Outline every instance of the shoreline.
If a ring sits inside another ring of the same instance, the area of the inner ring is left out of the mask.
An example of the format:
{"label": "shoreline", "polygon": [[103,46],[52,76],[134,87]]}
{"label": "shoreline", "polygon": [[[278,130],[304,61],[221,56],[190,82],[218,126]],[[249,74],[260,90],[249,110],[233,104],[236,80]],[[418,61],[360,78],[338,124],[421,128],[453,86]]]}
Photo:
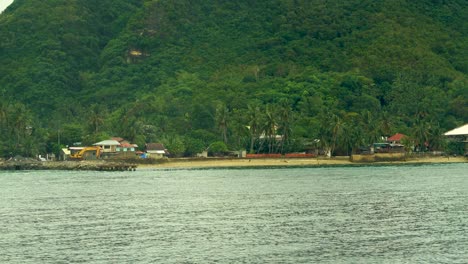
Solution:
{"label": "shoreline", "polygon": [[77,170],[100,171],[126,171],[160,169],[164,170],[185,169],[222,169],[245,168],[281,168],[308,167],[312,168],[317,167],[346,167],[375,166],[389,166],[427,164],[468,163],[468,158],[464,157],[427,157],[409,158],[405,160],[393,161],[353,162],[349,160],[349,157],[335,157],[331,158],[260,158],[256,159],[240,158],[216,158],[188,159],[180,158],[176,159],[154,160],[154,163],[143,163],[127,161],[106,160],[90,161],[51,161],[41,162],[32,160],[14,161],[0,161],[0,170]]}
{"label": "shoreline", "polygon": [[171,160],[156,164],[139,164],[137,169],[195,169],[236,168],[251,168],[274,167],[316,167],[359,166],[375,166],[398,165],[434,164],[463,163],[468,162],[468,159],[464,157],[430,157],[412,158],[405,161],[391,161],[369,162],[351,162],[348,157],[339,157],[337,158],[276,158],[254,159],[239,158],[227,159],[192,159],[182,160],[184,159]]}

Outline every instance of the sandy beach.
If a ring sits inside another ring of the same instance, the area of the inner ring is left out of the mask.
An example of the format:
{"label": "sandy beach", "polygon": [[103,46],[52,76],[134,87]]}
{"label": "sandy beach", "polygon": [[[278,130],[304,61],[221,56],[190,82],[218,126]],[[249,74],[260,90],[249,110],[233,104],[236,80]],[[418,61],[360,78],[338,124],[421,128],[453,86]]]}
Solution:
{"label": "sandy beach", "polygon": [[211,168],[247,167],[286,167],[331,166],[343,166],[376,165],[407,164],[430,163],[461,163],[468,162],[468,159],[464,157],[434,157],[412,158],[405,161],[379,162],[366,163],[356,162],[351,162],[348,157],[339,157],[335,158],[308,158],[302,159],[294,158],[284,159],[286,158],[274,159],[218,159],[214,158],[198,159],[171,159],[167,161],[156,164],[139,164],[138,169],[147,169],[151,168],[158,169],[168,169]]}
{"label": "sandy beach", "polygon": [[43,162],[31,160],[15,161],[0,161],[0,170],[89,170],[118,171],[146,169],[198,169],[221,168],[238,168],[242,167],[246,168],[265,167],[312,167],[335,166],[369,166],[392,165],[427,164],[458,163],[464,163],[468,162],[468,158],[464,157],[423,157],[406,159],[406,161],[365,162],[351,162],[348,157],[334,157],[332,158],[263,158],[259,159],[237,158],[203,158],[199,159],[179,158],[159,160],[154,160],[149,163],[143,163],[137,160],[131,161],[104,160],[90,161],[55,161]]}

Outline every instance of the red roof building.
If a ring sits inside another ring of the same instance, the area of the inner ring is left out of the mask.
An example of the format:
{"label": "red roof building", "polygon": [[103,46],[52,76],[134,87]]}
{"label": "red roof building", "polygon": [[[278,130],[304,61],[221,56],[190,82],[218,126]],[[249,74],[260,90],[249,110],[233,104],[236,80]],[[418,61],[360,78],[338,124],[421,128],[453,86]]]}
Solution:
{"label": "red roof building", "polygon": [[406,135],[399,133],[398,133],[394,135],[388,138],[387,137],[387,142],[395,144],[401,144],[401,140],[405,137],[406,137]]}

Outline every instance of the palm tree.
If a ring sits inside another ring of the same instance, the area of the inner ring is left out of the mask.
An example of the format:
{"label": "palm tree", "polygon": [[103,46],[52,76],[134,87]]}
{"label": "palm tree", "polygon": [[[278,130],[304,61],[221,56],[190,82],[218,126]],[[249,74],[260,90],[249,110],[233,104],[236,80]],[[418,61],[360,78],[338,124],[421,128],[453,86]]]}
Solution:
{"label": "palm tree", "polygon": [[423,120],[416,120],[416,121],[412,130],[412,135],[414,139],[415,144],[416,148],[417,146],[421,152],[425,149],[425,143],[428,142],[429,136],[429,130],[430,124],[426,122]]}
{"label": "palm tree", "polygon": [[7,113],[8,107],[7,109],[7,104],[2,100],[0,100],[0,124],[4,122],[6,119]]}
{"label": "palm tree", "polygon": [[234,109],[233,112],[231,124],[233,135],[237,140],[236,144],[235,142],[237,148],[241,148],[243,145],[245,148],[245,139],[249,136],[249,132],[247,127],[245,125],[244,115],[237,109]]}
{"label": "palm tree", "polygon": [[339,141],[343,141],[340,138],[343,132],[344,126],[344,120],[337,115],[326,110],[320,114],[319,118],[320,122],[320,143],[325,150],[328,157],[331,157]]}
{"label": "palm tree", "polygon": [[318,118],[320,122],[319,139],[318,141],[320,145],[325,151],[328,156],[331,156],[331,151],[332,133],[331,128],[330,121],[332,114],[326,111],[324,111],[320,113]]}
{"label": "palm tree", "polygon": [[104,110],[103,109],[100,105],[94,104],[90,107],[90,110],[88,122],[90,129],[93,134],[97,134],[100,130],[101,127],[104,123],[104,119],[103,114]]}
{"label": "palm tree", "polygon": [[361,115],[361,126],[363,129],[363,140],[365,145],[370,145],[377,142],[382,135],[381,130],[377,121],[371,111],[365,110]]}
{"label": "palm tree", "polygon": [[288,102],[287,101],[283,101],[280,108],[279,109],[279,115],[278,113],[279,121],[279,128],[282,133],[281,141],[280,146],[280,152],[284,154],[284,146],[285,144],[289,139],[292,129],[291,130],[292,122],[292,111],[290,106]]}
{"label": "palm tree", "polygon": [[266,117],[263,130],[268,141],[268,145],[269,153],[272,153],[274,144],[275,144],[276,138],[277,123],[276,116],[274,112],[271,108],[272,108],[270,104],[266,109],[265,113],[265,117]]}
{"label": "palm tree", "polygon": [[258,137],[261,132],[260,133],[261,129],[262,118],[261,114],[260,107],[256,106],[248,105],[248,109],[247,116],[249,121],[248,122],[248,127],[250,134],[250,148],[249,153],[254,153],[254,147],[255,141]]}
{"label": "palm tree", "polygon": [[8,119],[7,121],[8,113],[8,108],[6,104],[3,100],[0,100],[0,139],[5,135],[7,127]]}
{"label": "palm tree", "polygon": [[342,118],[335,114],[332,114],[330,122],[331,133],[332,137],[330,147],[330,154],[332,154],[335,149],[338,142],[339,137],[342,135],[344,127],[344,122]]}
{"label": "palm tree", "polygon": [[341,135],[339,136],[339,140],[343,142],[343,146],[345,146],[349,156],[349,150],[351,150],[351,154],[355,153],[356,149],[364,144],[365,140],[363,136],[363,131],[362,127],[363,127],[361,120],[361,116],[354,112],[350,112],[345,115],[343,123],[343,127]]}
{"label": "palm tree", "polygon": [[392,130],[393,124],[394,126],[393,121],[391,115],[386,111],[385,111],[381,113],[379,120],[379,129],[382,133],[382,134],[386,136],[390,136]]}
{"label": "palm tree", "polygon": [[220,104],[216,109],[216,122],[219,129],[220,129],[222,138],[224,143],[227,144],[228,142],[228,126],[229,110],[224,104]]}
{"label": "palm tree", "polygon": [[444,132],[438,123],[437,125],[432,125],[429,132],[429,136],[428,140],[429,146],[432,150],[442,150],[446,148],[447,144],[447,143],[443,134]]}
{"label": "palm tree", "polygon": [[31,115],[24,105],[18,103],[12,106],[11,111],[9,115],[9,126],[10,131],[9,135],[13,137],[12,139],[14,143],[13,147],[15,151],[19,151],[23,141],[29,136],[28,132],[32,128],[29,126],[31,122]]}

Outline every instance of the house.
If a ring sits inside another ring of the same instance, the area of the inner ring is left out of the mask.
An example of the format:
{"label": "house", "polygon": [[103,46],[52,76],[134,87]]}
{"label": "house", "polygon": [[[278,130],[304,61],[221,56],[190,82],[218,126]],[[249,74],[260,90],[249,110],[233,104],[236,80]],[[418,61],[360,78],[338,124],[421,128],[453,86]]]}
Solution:
{"label": "house", "polygon": [[121,144],[116,149],[117,152],[133,152],[137,151],[138,146],[137,144],[133,144],[126,140],[120,137],[113,137],[110,139],[118,141]]}
{"label": "house", "polygon": [[121,143],[116,140],[110,139],[108,140],[104,140],[93,144],[94,146],[98,146],[101,147],[103,153],[113,153],[117,152],[117,147],[119,147]]}
{"label": "house", "polygon": [[101,152],[106,153],[127,152],[135,152],[138,145],[134,144],[132,144],[122,138],[116,137],[110,139],[98,142],[93,144],[95,146],[100,146],[103,151]]}
{"label": "house", "polygon": [[401,153],[405,151],[404,146],[401,141],[407,136],[403,134],[399,133],[396,134],[386,139],[386,142],[380,143],[374,143],[373,146],[373,152],[376,153]]}
{"label": "house", "polygon": [[468,141],[468,124],[466,124],[462,126],[449,131],[443,134],[446,136],[457,137],[461,138],[465,141]]}
{"label": "house", "polygon": [[162,143],[147,143],[145,146],[146,154],[147,152],[148,157],[155,158],[162,158],[167,155],[169,154],[169,153]]}
{"label": "house", "polygon": [[120,145],[116,147],[116,152],[117,150],[116,156],[120,158],[125,158],[134,157],[138,155],[137,151],[138,145],[136,144],[132,144],[129,142],[125,140],[119,141]]}
{"label": "house", "polygon": [[116,158],[133,157],[136,153],[138,145],[132,144],[124,139],[119,137],[113,137],[113,138],[95,143],[92,145],[101,147],[102,153],[103,158],[109,158],[111,157]]}
{"label": "house", "polygon": [[399,133],[396,134],[386,139],[388,140],[385,140],[389,143],[394,144],[401,144],[401,140],[406,137],[406,135]]}
{"label": "house", "polygon": [[464,125],[449,131],[443,134],[451,140],[455,142],[459,142],[463,144],[464,144],[465,154],[466,156],[468,153],[468,124],[466,124]]}
{"label": "house", "polygon": [[404,147],[405,146],[401,144],[387,143],[374,143],[373,145],[374,153],[402,153],[405,151]]}
{"label": "house", "polygon": [[135,152],[137,149],[138,145],[136,144],[132,144],[125,140],[122,141],[118,143],[120,143],[120,144],[116,149],[117,152]]}

